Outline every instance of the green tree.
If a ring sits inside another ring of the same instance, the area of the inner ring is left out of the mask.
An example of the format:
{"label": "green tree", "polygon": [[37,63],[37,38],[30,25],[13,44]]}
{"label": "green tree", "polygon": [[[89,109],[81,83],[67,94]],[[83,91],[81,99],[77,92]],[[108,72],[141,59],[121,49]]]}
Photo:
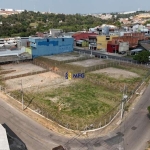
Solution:
{"label": "green tree", "polygon": [[141,63],[147,63],[149,60],[150,52],[145,50],[141,52],[140,52],[134,56],[134,60],[136,60]]}
{"label": "green tree", "polygon": [[119,28],[121,28],[121,23],[118,21],[117,20],[114,24]]}

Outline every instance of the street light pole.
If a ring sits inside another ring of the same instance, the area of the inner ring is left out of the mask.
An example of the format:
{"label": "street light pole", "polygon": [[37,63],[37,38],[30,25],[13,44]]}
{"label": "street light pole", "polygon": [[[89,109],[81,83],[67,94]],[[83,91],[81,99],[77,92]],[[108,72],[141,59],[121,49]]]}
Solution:
{"label": "street light pole", "polygon": [[23,92],[23,88],[22,79],[21,82],[21,87],[22,99],[22,110],[24,110],[24,105]]}

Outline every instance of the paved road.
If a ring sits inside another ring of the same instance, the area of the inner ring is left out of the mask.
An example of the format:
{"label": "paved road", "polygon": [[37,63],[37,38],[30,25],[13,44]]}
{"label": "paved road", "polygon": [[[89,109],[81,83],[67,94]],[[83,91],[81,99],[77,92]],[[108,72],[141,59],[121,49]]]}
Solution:
{"label": "paved road", "polygon": [[[123,57],[122,55],[118,56],[113,55],[109,54],[106,54],[100,51],[98,51],[92,50],[92,54],[94,55],[101,56],[107,56],[109,58],[119,60],[125,61],[129,61],[135,63],[137,62],[131,58],[127,57]],[[91,50],[87,50],[76,48],[74,48],[74,51],[80,52],[88,54],[91,54]]]}
{"label": "paved road", "polygon": [[128,117],[125,120],[122,124],[118,131],[119,133],[120,131],[123,136],[121,137],[124,139],[121,144],[124,149],[127,150],[145,150],[145,145],[148,140],[150,140],[150,118],[148,118],[147,114],[147,110],[148,104],[150,107],[150,85],[146,90],[139,102],[137,103],[136,107],[132,109],[132,111]]}
{"label": "paved road", "polygon": [[150,105],[150,85],[145,92],[143,96],[136,106],[121,125],[116,130],[105,137],[101,137],[94,139],[90,139],[82,140],[72,139],[70,140],[61,136],[57,135],[53,132],[45,128],[37,123],[9,105],[7,104],[2,100],[0,100],[0,122],[1,124],[5,124],[24,142],[29,150],[50,150],[54,147],[60,144],[67,146],[67,150],[144,150],[146,143],[146,141],[150,140],[150,120],[147,116],[147,106]]}
{"label": "paved road", "polygon": [[[58,141],[59,144],[59,140],[64,141],[57,135],[56,137],[55,133],[52,132],[48,130],[34,121],[18,111],[9,105],[7,104],[2,100],[0,100],[0,123],[2,124],[6,124],[27,146],[28,150],[51,150],[51,148],[56,146]],[[52,142],[55,141],[56,143]],[[53,140],[50,139],[52,138]]]}

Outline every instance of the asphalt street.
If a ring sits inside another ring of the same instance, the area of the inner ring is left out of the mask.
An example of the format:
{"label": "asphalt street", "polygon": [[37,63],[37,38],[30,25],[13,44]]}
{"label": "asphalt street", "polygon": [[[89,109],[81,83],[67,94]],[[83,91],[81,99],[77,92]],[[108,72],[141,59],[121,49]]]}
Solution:
{"label": "asphalt street", "polygon": [[13,131],[15,135],[25,143],[28,149],[29,150],[50,150],[54,147],[59,145],[63,145],[64,146],[69,150],[145,150],[146,143],[150,138],[150,118],[148,118],[147,113],[147,106],[150,105],[150,86],[148,86],[142,97],[137,103],[130,113],[125,119],[123,123],[114,131],[106,136],[93,139],[89,139],[81,140],[75,138],[69,139],[68,139],[53,132],[47,129],[33,120],[29,118],[17,110],[15,109],[4,101],[0,99],[0,122],[1,124],[5,124]]}
{"label": "asphalt street", "polygon": [[[124,61],[128,62],[137,63],[136,61],[131,58],[127,57],[122,57],[122,55],[119,56],[110,54],[106,54],[100,51],[92,50],[92,55],[95,55],[103,57],[104,56],[108,56],[106,57],[112,59],[117,60]],[[74,51],[82,53],[91,54],[91,50],[87,50],[76,48],[74,48]]]}

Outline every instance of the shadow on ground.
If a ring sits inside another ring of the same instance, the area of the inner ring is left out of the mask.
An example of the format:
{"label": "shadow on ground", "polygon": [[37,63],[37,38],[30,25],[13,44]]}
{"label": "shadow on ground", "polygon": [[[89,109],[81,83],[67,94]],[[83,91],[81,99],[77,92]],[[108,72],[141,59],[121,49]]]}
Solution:
{"label": "shadow on ground", "polygon": [[150,114],[147,114],[147,116],[150,120]]}
{"label": "shadow on ground", "polygon": [[5,124],[2,124],[2,126],[6,129],[8,141],[9,143],[10,150],[28,150],[26,146],[20,138]]}

